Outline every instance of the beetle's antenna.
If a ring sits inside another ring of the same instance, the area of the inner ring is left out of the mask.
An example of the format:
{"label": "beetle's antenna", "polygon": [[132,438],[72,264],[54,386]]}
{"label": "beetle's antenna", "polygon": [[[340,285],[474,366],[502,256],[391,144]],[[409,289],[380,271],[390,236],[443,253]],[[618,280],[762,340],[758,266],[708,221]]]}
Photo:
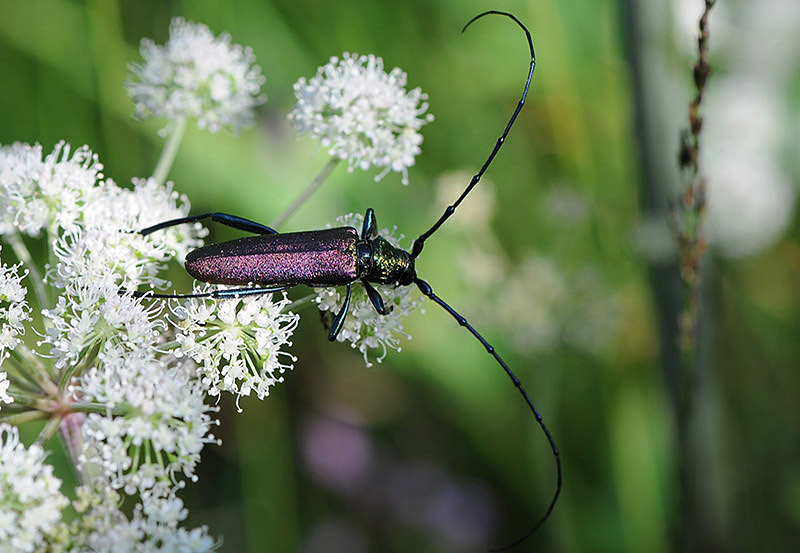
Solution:
{"label": "beetle's antenna", "polygon": [[415,240],[410,254],[412,259],[416,259],[422,251],[426,240],[454,213],[456,209],[479,181],[499,151],[524,104],[531,82],[535,66],[535,54],[532,40],[529,30],[512,14],[501,11],[489,10],[474,17],[462,28],[462,33],[475,21],[487,15],[494,14],[508,17],[521,27],[525,33],[531,54],[530,67],[521,97],[501,136],[497,140],[495,146],[478,172],[472,178],[465,190],[453,204],[448,207],[432,227]]}
{"label": "beetle's antenna", "polygon": [[449,313],[461,326],[466,328],[484,347],[488,353],[492,355],[508,376],[519,391],[546,437],[551,447],[556,462],[557,476],[557,484],[555,492],[544,515],[539,519],[532,529],[523,536],[508,545],[490,550],[496,552],[504,551],[519,544],[528,538],[545,522],[552,512],[561,490],[562,484],[562,471],[559,450],[550,432],[528,394],[517,377],[499,355],[491,344],[485,340],[479,332],[461,315],[434,293],[430,285],[426,281],[415,277],[414,281],[421,293],[436,303]]}

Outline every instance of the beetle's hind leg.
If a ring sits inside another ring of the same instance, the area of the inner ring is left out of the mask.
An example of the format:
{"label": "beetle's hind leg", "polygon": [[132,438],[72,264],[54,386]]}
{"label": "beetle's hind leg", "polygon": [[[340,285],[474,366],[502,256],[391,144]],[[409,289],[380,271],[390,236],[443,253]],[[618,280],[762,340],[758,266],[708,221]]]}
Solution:
{"label": "beetle's hind leg", "polygon": [[[144,297],[156,299],[179,299],[202,298],[227,299],[266,294],[285,290],[291,287],[287,285],[277,285],[277,286],[254,288],[240,288],[222,289],[204,292],[181,294],[170,294],[158,293],[150,291],[141,291],[135,290],[130,292],[133,297]],[[120,296],[129,293],[125,289],[119,291]]]}
{"label": "beetle's hind leg", "polygon": [[261,235],[270,234],[278,234],[278,232],[272,228],[254,221],[233,215],[219,212],[209,212],[201,214],[174,219],[162,222],[138,231],[139,235],[147,235],[159,230],[182,224],[190,223],[208,219],[232,228]]}

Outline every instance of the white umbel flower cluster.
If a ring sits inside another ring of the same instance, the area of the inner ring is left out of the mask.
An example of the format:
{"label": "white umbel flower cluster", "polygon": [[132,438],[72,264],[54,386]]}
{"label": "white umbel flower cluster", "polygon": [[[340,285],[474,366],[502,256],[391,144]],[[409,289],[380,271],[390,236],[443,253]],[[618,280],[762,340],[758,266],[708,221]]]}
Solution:
{"label": "white umbel flower cluster", "polygon": [[[274,299],[271,294],[217,300],[193,299],[173,309],[177,322],[178,333],[177,339],[182,348],[176,354],[187,355],[199,365],[198,370],[208,394],[218,397],[222,391],[237,395],[237,408],[239,398],[254,393],[260,400],[269,395],[270,388],[284,380],[283,373],[288,369],[292,369],[295,357],[281,348],[291,346],[290,338],[298,324],[299,316],[289,311],[290,302],[285,295],[279,300]],[[207,286],[195,287],[195,292],[205,292],[211,289]]]}
{"label": "white umbel flower cluster", "polygon": [[95,183],[102,178],[102,165],[88,147],[84,146],[74,151],[63,140],[43,160],[41,146],[18,143],[0,148],[0,234],[18,231],[28,236],[38,236],[44,229],[53,232],[57,229],[73,230],[83,215],[83,208],[100,192]]}
{"label": "white umbel flower cluster", "polygon": [[4,424],[0,424],[0,497],[0,553],[47,551],[61,551],[55,543],[60,541],[59,535],[63,533],[62,511],[70,502],[60,491],[61,481],[53,475],[53,467],[44,463],[46,454],[38,444],[27,448],[20,442],[17,428]]}
{"label": "white umbel flower cluster", "polygon": [[[192,479],[204,445],[219,442],[210,432],[216,407],[206,400],[222,390],[245,394],[252,389],[261,397],[294,358],[283,350],[296,326],[298,316],[288,313],[289,299],[272,302],[271,296],[204,304],[207,318],[188,326],[170,319],[164,302],[134,296],[126,291],[146,287],[162,289],[169,283],[158,277],[167,261],[201,245],[205,230],[198,223],[178,225],[144,236],[136,230],[189,214],[187,199],[151,179],[134,180],[132,189],[124,189],[102,176],[97,158],[86,146],[73,151],[63,142],[43,160],[41,147],[18,144],[0,149],[0,238],[8,242],[26,267],[0,265],[0,402],[22,414],[52,411],[53,431],[59,428],[84,485],[78,519],[60,527],[60,536],[73,545],[71,551],[210,551],[218,546],[203,527],[188,531],[178,526],[187,513],[176,493]],[[21,491],[19,500],[4,486],[2,472],[17,449],[18,436],[7,431],[0,472],[0,551],[63,551],[46,534],[48,521],[58,522],[67,503],[50,504],[55,515],[27,502]],[[27,252],[25,241],[46,233],[49,264],[39,268]],[[32,320],[22,279],[34,281],[42,317]],[[31,324],[42,325],[31,330],[40,337],[34,346],[19,339]],[[183,348],[190,333],[195,343],[204,344],[205,357]],[[257,361],[256,372],[225,387],[220,383],[233,375],[254,370]],[[210,339],[220,329],[239,338],[231,342]],[[30,486],[48,485],[47,471],[39,471]],[[133,506],[133,517],[120,512],[121,503]],[[29,511],[42,522],[24,524]],[[18,474],[15,485],[26,486],[26,480]],[[211,362],[224,360],[221,369]],[[25,513],[13,514],[20,505]]]}
{"label": "white umbel flower cluster", "polygon": [[203,385],[193,374],[191,363],[152,358],[134,358],[112,355],[101,355],[99,368],[93,368],[80,378],[76,388],[85,400],[105,405],[112,411],[124,412],[125,416],[112,417],[90,412],[83,426],[83,434],[88,438],[81,461],[104,474],[114,489],[122,489],[128,494],[151,492],[154,487],[171,485],[179,474],[196,481],[194,470],[200,459],[200,452],[205,443],[218,443],[209,430],[213,422],[210,413],[215,410],[204,403],[205,394]]}
{"label": "white umbel flower cluster", "polygon": [[97,553],[101,552],[128,553],[206,553],[216,550],[221,545],[208,535],[208,529],[204,526],[187,530],[178,525],[186,519],[188,512],[178,497],[166,497],[156,494],[145,494],[141,503],[136,505],[130,515],[122,511],[120,495],[109,487],[97,489],[82,485],[76,489],[77,498],[74,502],[74,506],[80,517],[73,522],[70,528],[73,546],[69,553]]}
{"label": "white umbel flower cluster", "polygon": [[[376,360],[380,363],[386,356],[388,349],[400,351],[400,335],[411,340],[411,336],[404,332],[402,323],[409,314],[421,306],[422,298],[412,291],[417,289],[411,286],[373,285],[382,297],[385,305],[391,311],[385,315],[378,314],[361,284],[354,283],[349,313],[336,340],[340,342],[350,342],[352,347],[360,351],[367,366],[372,366],[368,354],[373,350],[380,352]],[[320,310],[330,312],[331,316],[339,311],[344,299],[343,289],[335,288],[321,288],[316,291],[315,300]],[[349,214],[336,218],[337,226],[350,226],[360,230],[363,222],[363,214]],[[397,248],[404,235],[395,236],[396,227],[391,230],[385,228],[380,230],[378,234]]]}
{"label": "white umbel flower cluster", "polygon": [[427,97],[418,87],[406,92],[407,74],[396,67],[386,74],[381,57],[344,53],[341,58],[332,57],[329,63],[319,68],[316,75],[309,80],[302,78],[293,86],[297,101],[288,118],[301,134],[308,133],[325,147],[331,156],[347,161],[349,170],[359,169],[364,170],[375,167],[384,169],[374,180],[379,180],[390,171],[401,173],[403,185],[408,183],[408,167],[413,165],[423,139],[419,131],[423,125],[433,120],[433,115],[424,113],[428,110]]}
{"label": "white umbel flower cluster", "polygon": [[264,78],[250,48],[231,43],[231,37],[226,32],[216,38],[207,26],[176,18],[171,21],[169,39],[163,47],[148,39],[141,40],[140,50],[144,63],[129,65],[130,77],[126,87],[135,105],[135,117],[163,117],[174,123],[189,117],[196,119],[199,127],[215,133],[225,126],[237,130],[254,122],[253,108],[264,100],[260,93]]}

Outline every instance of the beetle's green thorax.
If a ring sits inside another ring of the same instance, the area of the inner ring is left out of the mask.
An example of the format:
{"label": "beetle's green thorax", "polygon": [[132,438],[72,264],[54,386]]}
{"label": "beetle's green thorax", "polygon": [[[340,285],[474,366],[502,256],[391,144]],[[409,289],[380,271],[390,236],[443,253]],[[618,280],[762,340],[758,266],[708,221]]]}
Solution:
{"label": "beetle's green thorax", "polygon": [[378,236],[369,241],[372,249],[372,263],[365,277],[370,282],[381,284],[391,284],[396,283],[402,285],[411,284],[415,275],[413,260],[407,252],[394,246],[382,237]]}

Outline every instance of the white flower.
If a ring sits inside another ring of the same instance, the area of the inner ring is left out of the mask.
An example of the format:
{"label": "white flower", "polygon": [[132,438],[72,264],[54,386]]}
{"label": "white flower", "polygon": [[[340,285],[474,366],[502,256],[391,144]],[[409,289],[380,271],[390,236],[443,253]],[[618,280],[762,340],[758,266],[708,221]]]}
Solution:
{"label": "white flower", "polygon": [[173,123],[192,116],[196,119],[199,127],[215,132],[226,126],[237,130],[253,123],[253,108],[264,100],[259,94],[264,79],[258,66],[253,64],[255,59],[251,49],[231,43],[231,36],[225,33],[216,38],[207,26],[175,18],[170,25],[170,38],[164,46],[158,46],[150,39],[142,39],[140,48],[144,63],[130,65],[130,80],[126,83],[126,87],[135,104],[135,116],[140,118],[153,117],[164,117]]}
{"label": "white flower", "polygon": [[60,491],[61,481],[53,476],[53,467],[44,463],[45,452],[39,445],[33,445],[28,448],[20,442],[17,429],[6,424],[0,424],[0,499],[0,553],[47,551],[62,551],[64,547],[56,537],[61,531],[63,525],[61,521],[62,511],[70,502]]}
{"label": "white flower", "polygon": [[[6,372],[0,372],[0,403],[4,403],[9,404],[14,402],[14,398],[8,394],[8,389],[10,385]],[[0,356],[0,363],[2,362],[2,358]]]}
{"label": "white flower", "polygon": [[0,148],[0,235],[18,231],[30,236],[38,236],[43,229],[59,227],[68,230],[72,230],[82,217],[83,209],[98,191],[96,184],[102,177],[103,166],[86,145],[72,152],[70,146],[62,141],[57,144],[52,153],[42,160],[42,149],[40,145],[32,145],[18,143]]}
{"label": "white flower", "polygon": [[[191,299],[173,309],[182,353],[190,357],[200,365],[198,370],[209,395],[218,397],[221,392],[229,392],[237,395],[237,407],[239,397],[254,393],[260,400],[267,396],[272,386],[283,381],[283,373],[288,369],[292,369],[296,357],[280,349],[291,345],[290,338],[298,323],[299,316],[287,310],[291,302],[284,294],[277,302],[270,293],[261,295],[217,300],[205,299]],[[204,292],[211,289],[206,286],[195,288],[195,292]]]}
{"label": "white flower", "polygon": [[[340,342],[348,341],[361,352],[368,367],[372,365],[369,360],[369,350],[378,350],[380,353],[376,360],[380,363],[385,358],[388,348],[400,352],[399,335],[411,339],[403,330],[402,322],[410,313],[420,307],[422,300],[420,296],[413,292],[416,288],[410,286],[374,285],[382,297],[385,305],[392,310],[385,315],[379,314],[370,301],[363,287],[358,283],[354,283],[349,313],[336,339]],[[340,310],[344,297],[338,288],[319,288],[315,299],[321,312],[329,311],[332,315]],[[364,217],[359,214],[351,214],[336,218],[338,226],[351,226],[360,230]],[[394,236],[396,227],[391,230],[385,228],[380,230],[379,234],[395,247],[399,247],[403,236]]]}
{"label": "white flower", "polygon": [[209,536],[205,526],[189,530],[177,526],[188,516],[181,500],[175,497],[148,493],[144,494],[141,503],[136,505],[130,517],[121,510],[119,495],[105,487],[94,489],[88,486],[82,486],[76,489],[78,499],[73,503],[81,516],[73,522],[71,529],[73,544],[81,547],[73,551],[83,553],[107,552],[120,553],[206,553],[216,550],[220,544]]}
{"label": "white flower", "polygon": [[167,283],[157,276],[165,264],[176,252],[181,256],[188,248],[200,245],[198,225],[182,225],[144,237],[130,230],[143,228],[157,221],[180,217],[188,212],[188,203],[177,204],[178,196],[168,187],[158,186],[152,181],[134,181],[134,191],[119,188],[112,181],[106,181],[91,203],[86,206],[81,224],[62,234],[54,244],[54,252],[57,264],[48,271],[49,283],[65,292],[57,298],[55,307],[42,311],[48,322],[42,344],[50,344],[49,355],[56,358],[56,366],[75,365],[85,357],[104,351],[121,350],[131,352],[152,348],[167,325],[156,317],[161,309],[161,303],[145,302],[119,293],[121,289],[143,284],[160,288]]}
{"label": "white flower", "polygon": [[[530,253],[512,270],[504,270],[504,260],[497,258],[491,263],[500,267],[503,274],[480,295],[481,302],[473,307],[481,320],[493,321],[514,343],[519,350],[527,352],[548,351],[564,344],[589,353],[601,351],[616,335],[620,327],[621,315],[620,301],[591,267],[572,272],[565,271],[553,259]],[[483,252],[475,249],[471,257],[460,260],[467,268],[476,266],[475,255]]]}
{"label": "white flower", "polygon": [[[458,228],[461,232],[466,231],[473,234],[489,232],[490,224],[495,212],[496,196],[494,183],[486,178],[482,178],[479,185],[475,187],[460,205],[458,209],[459,216],[450,218],[447,228]],[[466,188],[473,177],[470,173],[463,171],[454,171],[442,175],[435,181],[436,193],[436,198],[431,210],[431,216],[438,219],[445,210]]]}
{"label": "white flower", "polygon": [[406,92],[407,75],[397,67],[385,73],[382,58],[344,53],[342,58],[332,57],[329,63],[319,68],[316,75],[309,80],[301,77],[293,87],[297,101],[289,119],[301,134],[308,132],[314,138],[320,139],[322,145],[333,156],[348,161],[349,170],[359,169],[366,170],[373,166],[384,169],[374,180],[379,180],[390,171],[401,173],[403,185],[408,183],[407,169],[414,164],[414,157],[420,153],[421,135],[418,131],[425,124],[433,120],[433,115],[424,113],[428,110],[427,96],[418,88]]}
{"label": "white flower", "polygon": [[205,444],[217,442],[209,430],[214,421],[210,415],[216,409],[204,404],[205,393],[200,381],[194,377],[194,367],[190,364],[129,354],[117,355],[104,353],[99,356],[97,365],[81,376],[72,389],[77,398],[107,406],[109,414],[90,413],[82,427],[85,444],[81,462],[101,470],[114,489],[123,489],[129,494],[151,490],[159,485],[176,482],[176,475],[180,473],[195,481],[194,468],[199,461],[200,451]]}
{"label": "white flower", "polygon": [[[13,350],[21,341],[20,337],[25,331],[25,323],[30,320],[30,308],[25,300],[26,294],[26,288],[20,283],[27,274],[27,270],[19,275],[20,264],[12,266],[0,264],[0,367],[9,355],[9,351]],[[14,398],[7,393],[10,383],[5,372],[0,372],[0,403],[12,403]]]}
{"label": "white flower", "polygon": [[752,255],[764,249],[781,237],[792,220],[796,195],[793,182],[781,164],[782,149],[788,138],[783,134],[788,115],[782,110],[779,91],[768,84],[738,77],[716,81],[716,85],[709,90],[708,112],[704,119],[704,127],[701,171],[707,175],[708,214],[707,227],[709,241],[718,246],[721,253],[729,257],[738,258]]}
{"label": "white flower", "polygon": [[174,256],[183,257],[187,251],[202,244],[200,238],[206,231],[198,223],[174,226],[144,237],[134,232],[158,222],[185,216],[189,210],[188,200],[172,191],[170,183],[163,187],[152,180],[134,179],[134,190],[121,189],[111,181],[105,181],[102,191],[84,210],[84,221],[82,225],[62,234],[54,247],[59,263],[47,276],[56,287],[65,287],[70,295],[78,295],[75,289],[88,284],[94,289],[144,285],[159,288],[168,284],[158,277],[166,262]]}

